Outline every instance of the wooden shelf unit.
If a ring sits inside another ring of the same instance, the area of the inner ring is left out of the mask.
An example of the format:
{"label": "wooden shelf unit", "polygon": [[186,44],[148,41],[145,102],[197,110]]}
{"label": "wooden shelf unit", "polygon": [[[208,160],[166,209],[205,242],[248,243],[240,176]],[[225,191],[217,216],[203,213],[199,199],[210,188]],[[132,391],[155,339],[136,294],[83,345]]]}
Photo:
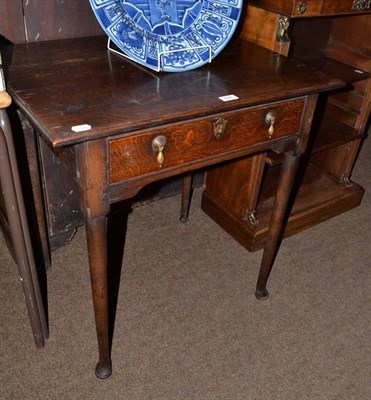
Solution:
{"label": "wooden shelf unit", "polygon": [[[348,185],[340,185],[332,179],[313,167],[309,166],[295,200],[293,208],[286,224],[285,237],[290,236],[310,227],[358,206],[362,199],[365,190],[357,184]],[[204,191],[202,199],[202,209],[227,232],[249,251],[255,251],[263,249],[268,229],[274,197],[274,189],[277,183],[278,173],[278,168],[269,168],[266,172],[256,211],[258,222],[254,225],[247,221],[242,215],[238,215],[234,210],[225,206],[218,196],[208,190]],[[317,193],[321,193],[320,202]]]}
{"label": "wooden shelf unit", "polygon": [[[363,9],[353,9],[353,2],[333,1],[330,6],[327,1],[265,0],[249,1],[241,33],[241,37],[288,57],[292,58],[345,82],[345,89],[334,92],[320,98],[312,130],[311,141],[302,172],[302,179],[297,182],[296,195],[284,234],[289,236],[358,206],[362,200],[364,189],[350,180],[350,176],[367,129],[370,114],[371,84],[370,74],[371,68],[371,26],[370,5],[365,3]],[[203,210],[247,249],[254,252],[264,246],[273,200],[271,193],[277,180],[276,167],[283,160],[279,154],[269,152],[265,157],[249,161],[232,163],[208,172],[202,204]],[[245,179],[253,182],[248,187],[254,189],[249,192],[239,193]],[[306,11],[298,16],[299,3],[307,5]],[[253,174],[253,170],[263,172]]]}
{"label": "wooden shelf unit", "polygon": [[370,73],[354,67],[348,65],[328,57],[322,57],[318,58],[311,59],[305,59],[305,64],[309,65],[316,69],[328,74],[334,76],[343,81],[349,84],[366,79],[370,78]]}
{"label": "wooden shelf unit", "polygon": [[[345,144],[357,139],[362,139],[363,135],[353,128],[331,117],[324,117],[319,128],[316,136],[312,137],[313,143],[311,147],[311,153],[313,154]],[[282,155],[272,152],[267,155],[266,161],[268,165],[273,166],[280,164],[282,161]]]}

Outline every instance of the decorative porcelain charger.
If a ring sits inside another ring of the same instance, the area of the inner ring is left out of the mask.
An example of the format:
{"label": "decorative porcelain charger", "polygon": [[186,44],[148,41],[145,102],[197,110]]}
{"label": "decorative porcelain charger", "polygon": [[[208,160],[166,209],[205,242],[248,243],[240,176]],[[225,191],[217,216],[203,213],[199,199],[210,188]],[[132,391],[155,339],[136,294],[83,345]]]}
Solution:
{"label": "decorative porcelain charger", "polygon": [[178,72],[185,71],[197,68],[209,62],[218,55],[230,40],[236,28],[241,12],[243,0],[89,0],[97,19],[108,36],[127,57],[147,67],[157,71]]}

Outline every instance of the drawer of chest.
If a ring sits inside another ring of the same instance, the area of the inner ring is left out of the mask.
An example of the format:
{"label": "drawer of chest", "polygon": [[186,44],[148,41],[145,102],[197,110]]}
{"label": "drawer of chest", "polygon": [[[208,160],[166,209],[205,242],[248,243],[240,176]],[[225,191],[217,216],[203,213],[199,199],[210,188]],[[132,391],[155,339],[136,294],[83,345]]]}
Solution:
{"label": "drawer of chest", "polygon": [[301,117],[305,102],[303,98],[295,100],[233,111],[180,123],[171,124],[147,130],[133,135],[112,139],[109,144],[110,160],[110,182],[113,183],[162,170],[166,168],[171,168],[242,149],[257,144],[298,133],[301,121]]}
{"label": "drawer of chest", "polygon": [[250,0],[248,5],[253,5],[261,8],[270,10],[274,12],[287,15],[293,17],[306,17],[327,16],[343,14],[363,13],[371,9],[371,0]]}
{"label": "drawer of chest", "polygon": [[293,11],[293,16],[300,16],[304,17],[313,16],[330,15],[334,15],[348,13],[364,12],[365,11],[370,10],[370,0],[343,0],[339,1],[317,0],[295,0]]}

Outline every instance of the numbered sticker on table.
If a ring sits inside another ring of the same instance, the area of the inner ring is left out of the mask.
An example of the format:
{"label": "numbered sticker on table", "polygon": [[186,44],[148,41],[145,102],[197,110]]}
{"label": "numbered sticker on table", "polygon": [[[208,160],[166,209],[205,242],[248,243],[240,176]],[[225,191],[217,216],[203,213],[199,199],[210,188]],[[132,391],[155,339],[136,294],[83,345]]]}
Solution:
{"label": "numbered sticker on table", "polygon": [[221,96],[218,98],[224,102],[233,101],[233,100],[237,100],[240,98],[237,96],[232,94],[230,95]]}
{"label": "numbered sticker on table", "polygon": [[71,129],[73,130],[71,131],[78,132],[76,133],[81,132],[91,130],[92,127],[90,125],[86,124],[82,124],[82,125],[73,126]]}

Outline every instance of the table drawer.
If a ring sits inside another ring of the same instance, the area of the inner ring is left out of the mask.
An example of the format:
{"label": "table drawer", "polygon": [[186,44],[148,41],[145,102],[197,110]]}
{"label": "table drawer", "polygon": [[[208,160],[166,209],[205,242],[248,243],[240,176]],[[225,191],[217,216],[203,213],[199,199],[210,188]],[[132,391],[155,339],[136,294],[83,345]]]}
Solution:
{"label": "table drawer", "polygon": [[[276,103],[265,106],[255,107],[219,114],[186,122],[166,125],[159,128],[154,128],[135,135],[112,139],[109,146],[110,156],[110,182],[113,183],[158,171],[164,169],[178,166],[241,149],[245,147],[264,142],[280,137],[296,134],[299,130],[305,100],[301,98],[293,101]],[[269,120],[271,114],[275,117],[273,135]],[[162,152],[158,146],[158,142],[165,142]]]}
{"label": "table drawer", "polygon": [[293,11],[293,16],[301,16],[306,17],[310,16],[333,15],[346,13],[359,12],[365,11],[370,9],[370,0],[343,0],[339,1],[317,0],[296,0]]}
{"label": "table drawer", "polygon": [[309,17],[324,16],[359,13],[363,13],[371,9],[371,0],[249,0],[249,5],[253,5],[260,8],[267,9],[280,14],[284,14],[293,17]]}

